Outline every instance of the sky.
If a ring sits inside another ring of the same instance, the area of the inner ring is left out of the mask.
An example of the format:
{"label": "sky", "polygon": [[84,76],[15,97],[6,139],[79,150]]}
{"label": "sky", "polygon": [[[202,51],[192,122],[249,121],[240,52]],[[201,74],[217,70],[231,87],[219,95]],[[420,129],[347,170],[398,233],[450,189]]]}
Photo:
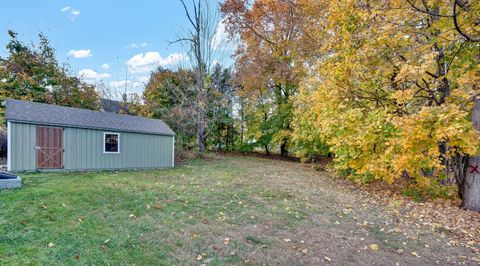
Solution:
{"label": "sky", "polygon": [[[27,43],[38,43],[38,33],[43,32],[48,38],[55,49],[57,58],[60,62],[69,64],[73,75],[79,76],[85,81],[96,85],[101,81],[111,90],[114,98],[118,98],[120,93],[124,91],[126,81],[128,93],[141,93],[152,70],[159,66],[170,67],[186,64],[188,58],[185,51],[180,44],[170,44],[189,26],[181,5],[178,0],[143,0],[139,1],[115,0],[81,0],[74,1],[52,0],[17,0],[15,1],[1,1],[0,6],[2,13],[0,20],[0,56],[7,57],[7,51],[5,47],[9,39],[7,31],[12,30],[18,33],[19,39]],[[221,22],[217,28],[216,39],[224,39],[226,35]],[[209,0],[214,7],[218,6],[217,0]]]}

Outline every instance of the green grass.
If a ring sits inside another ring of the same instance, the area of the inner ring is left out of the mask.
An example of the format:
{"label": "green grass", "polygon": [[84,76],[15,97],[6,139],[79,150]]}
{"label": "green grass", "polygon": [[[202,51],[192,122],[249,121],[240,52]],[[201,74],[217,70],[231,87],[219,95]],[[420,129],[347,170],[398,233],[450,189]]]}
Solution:
{"label": "green grass", "polygon": [[[256,185],[249,181],[260,181],[263,177],[242,163],[232,164],[229,158],[208,162],[197,160],[178,168],[167,170],[72,173],[44,173],[22,174],[24,184],[21,189],[0,192],[0,264],[188,264],[195,263],[198,254],[212,263],[236,263],[239,257],[223,249],[220,255],[215,245],[228,249],[232,246],[223,244],[223,236],[238,228],[256,224],[264,220],[281,220],[281,227],[291,227],[306,216],[304,203],[293,201],[293,195],[264,186]],[[235,249],[248,251],[248,241],[237,241]],[[258,239],[252,236],[246,240]]]}
{"label": "green grass", "polygon": [[[431,232],[431,228],[400,223],[398,218],[380,206],[371,204],[362,194],[335,184],[326,174],[297,163],[248,157],[208,156],[206,160],[194,160],[183,166],[172,169],[143,171],[52,173],[38,173],[20,174],[24,181],[23,188],[0,192],[0,265],[233,265],[268,265],[325,264],[325,255],[337,264],[353,265],[364,264],[390,264],[394,260],[404,264],[425,264],[438,260],[445,262],[458,255],[472,254],[469,250],[459,249],[437,241],[443,232]],[[404,249],[406,254],[413,251],[418,252],[422,257],[407,256],[394,252],[399,248]],[[367,246],[373,243],[380,245],[375,254]],[[397,227],[401,228],[401,233],[394,233]],[[433,250],[425,248],[427,242]]]}

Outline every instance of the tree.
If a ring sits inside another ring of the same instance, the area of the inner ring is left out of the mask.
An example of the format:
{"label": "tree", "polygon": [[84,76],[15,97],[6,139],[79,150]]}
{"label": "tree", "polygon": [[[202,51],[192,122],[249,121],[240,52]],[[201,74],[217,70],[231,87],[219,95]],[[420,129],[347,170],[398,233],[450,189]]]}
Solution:
{"label": "tree", "polygon": [[211,82],[216,96],[212,97],[213,101],[211,105],[213,109],[209,112],[209,116],[214,115],[215,117],[210,130],[213,143],[217,150],[228,151],[233,151],[236,147],[236,139],[237,131],[235,127],[235,122],[234,107],[237,102],[236,91],[236,87],[233,83],[233,78],[231,69],[223,68],[220,64],[216,64],[213,69],[211,76]]}
{"label": "tree", "polygon": [[196,131],[198,149],[200,153],[204,153],[206,149],[208,130],[210,120],[207,114],[211,100],[212,93],[208,93],[211,91],[211,85],[206,77],[211,73],[213,61],[215,60],[218,49],[214,47],[213,42],[216,29],[219,22],[219,19],[217,14],[207,1],[196,0],[192,0],[192,7],[189,9],[183,0],[179,0],[183,7],[190,26],[190,28],[176,41],[187,45],[189,51],[189,55],[195,76],[195,98],[183,98],[184,103],[188,101],[193,110],[196,121]]}
{"label": "tree", "polygon": [[[465,178],[460,179],[462,191],[463,206],[467,209],[476,211],[480,213],[480,155],[477,153],[467,159],[462,170],[465,173],[461,176]],[[474,106],[472,110],[472,121],[476,130],[480,132],[480,99],[477,94],[474,99]]]}
{"label": "tree", "polygon": [[191,115],[195,113],[192,99],[196,99],[195,76],[193,71],[184,69],[180,69],[175,71],[161,68],[159,68],[152,73],[143,94],[144,106],[144,110],[143,115],[163,119],[176,133],[176,142],[178,146],[188,150],[193,147],[192,143],[196,138],[196,125],[197,127],[196,117]]}
{"label": "tree", "polygon": [[[304,26],[312,40],[323,40],[313,47],[316,51],[316,63],[307,67],[311,72],[300,88],[301,93],[296,102],[294,139],[299,143],[324,142],[334,154],[335,168],[359,181],[382,179],[391,182],[403,177],[417,188],[432,194],[441,193],[455,180],[464,203],[468,201],[461,175],[469,162],[463,157],[478,154],[478,134],[470,119],[478,78],[478,49],[473,37],[465,37],[460,31],[476,32],[476,4],[456,1],[385,1],[365,2],[352,0],[339,2],[319,1],[301,1],[307,18],[315,17]],[[462,13],[452,13],[452,7],[462,5]]]}
{"label": "tree", "polygon": [[39,43],[38,47],[32,46],[28,46],[18,40],[16,32],[9,31],[10,40],[7,46],[9,54],[6,58],[0,58],[0,100],[4,100],[8,98],[50,103],[67,106],[91,109],[99,109],[98,94],[93,86],[83,82],[78,78],[67,75],[69,70],[67,65],[60,66],[55,57],[55,51],[51,46],[46,36],[39,33]]}
{"label": "tree", "polygon": [[[480,108],[478,88],[478,78],[479,74],[477,70],[471,68],[478,65],[480,56],[476,48],[480,42],[478,23],[478,12],[480,9],[480,3],[477,1],[462,1],[458,0],[446,1],[446,12],[440,12],[441,5],[433,6],[425,2],[419,4],[415,1],[409,0],[408,4],[417,12],[435,17],[438,20],[442,18],[449,20],[459,37],[453,40],[461,43],[450,62],[439,74],[444,76],[442,90],[447,97],[450,93],[450,85],[446,76],[448,70],[455,60],[464,63],[470,61],[469,64],[458,67],[463,76],[460,80],[459,85],[463,85],[466,90],[464,96],[468,103],[468,98],[472,99],[471,118],[474,130],[480,131]],[[479,150],[464,154],[458,153],[453,156],[452,161],[453,170],[458,187],[459,194],[463,201],[462,206],[470,210],[480,211],[480,172],[478,168],[480,164],[480,154]],[[470,55],[473,60],[466,60],[460,57],[463,51],[465,57]],[[443,154],[446,152],[445,142],[442,142],[440,147]],[[448,162],[448,158],[443,158],[443,162]],[[440,57],[437,61],[441,63]]]}
{"label": "tree", "polygon": [[[281,0],[271,1],[259,0],[252,3],[244,0],[227,0],[221,6],[222,13],[231,37],[239,36],[243,43],[236,52],[236,70],[237,78],[243,90],[242,95],[251,99],[259,99],[268,98],[272,109],[264,112],[264,126],[269,126],[273,128],[261,130],[267,135],[256,140],[270,140],[280,145],[280,154],[284,157],[288,156],[288,152],[292,130],[291,125],[293,106],[293,100],[297,92],[300,73],[294,71],[300,69],[295,67],[300,61],[295,52],[294,44],[301,36],[299,26],[303,16],[298,11],[297,1],[289,1]],[[274,132],[270,139],[266,132]],[[267,147],[271,143],[262,143]]]}

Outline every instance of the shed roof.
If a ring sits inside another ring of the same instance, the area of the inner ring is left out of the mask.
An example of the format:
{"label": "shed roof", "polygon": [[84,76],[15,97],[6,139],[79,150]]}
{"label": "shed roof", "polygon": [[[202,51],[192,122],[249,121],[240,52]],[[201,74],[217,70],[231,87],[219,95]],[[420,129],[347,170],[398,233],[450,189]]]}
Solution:
{"label": "shed roof", "polygon": [[6,117],[7,121],[13,121],[37,124],[59,126],[96,129],[153,134],[166,135],[174,135],[174,133],[161,119],[154,119],[136,116],[125,115],[75,108],[25,101],[8,99],[6,102]]}

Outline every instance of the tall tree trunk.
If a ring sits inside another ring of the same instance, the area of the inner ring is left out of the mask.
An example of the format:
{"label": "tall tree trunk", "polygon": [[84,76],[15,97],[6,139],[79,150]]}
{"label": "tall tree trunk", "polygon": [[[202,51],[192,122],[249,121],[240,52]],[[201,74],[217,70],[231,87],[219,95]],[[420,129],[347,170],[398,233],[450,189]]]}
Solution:
{"label": "tall tree trunk", "polygon": [[243,100],[241,98],[240,100],[240,104],[241,118],[240,122],[241,126],[240,135],[240,143],[242,147],[244,143],[244,120],[245,122],[244,112],[245,104]]}
{"label": "tall tree trunk", "polygon": [[286,138],[285,138],[281,140],[283,141],[282,142],[280,148],[281,157],[285,158],[289,157],[288,156],[287,141],[288,142]]}
{"label": "tall tree trunk", "polygon": [[198,148],[200,153],[204,153],[206,149],[206,143],[205,145],[206,137],[206,108],[207,102],[205,89],[204,82],[204,76],[203,69],[201,66],[197,71],[197,88],[198,92],[197,101],[197,140]]}
{"label": "tall tree trunk", "polygon": [[[467,170],[464,182],[463,193],[463,207],[466,209],[480,212],[480,154],[478,154],[469,158],[467,162]],[[474,99],[474,106],[472,110],[472,121],[476,130],[480,131],[480,95],[476,95]]]}
{"label": "tall tree trunk", "polygon": [[270,152],[268,146],[268,144],[266,144],[264,145],[265,153],[267,156],[270,156]]}
{"label": "tall tree trunk", "polygon": [[206,147],[205,142],[206,138],[205,117],[203,112],[200,111],[198,114],[197,134],[197,142],[199,150],[200,153],[204,153],[206,149]]}

